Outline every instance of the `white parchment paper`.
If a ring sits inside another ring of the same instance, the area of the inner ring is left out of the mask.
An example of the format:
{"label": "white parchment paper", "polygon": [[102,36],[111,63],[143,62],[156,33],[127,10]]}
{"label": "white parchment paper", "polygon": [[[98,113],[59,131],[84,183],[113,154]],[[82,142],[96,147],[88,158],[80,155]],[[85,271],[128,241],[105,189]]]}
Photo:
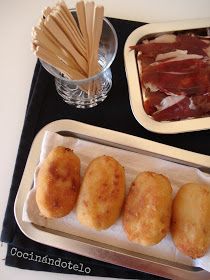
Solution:
{"label": "white parchment paper", "polygon": [[[152,171],[163,174],[169,178],[173,188],[173,196],[181,185],[190,182],[197,182],[210,184],[210,175],[202,172],[195,168],[189,167],[164,160],[124,150],[86,141],[71,137],[64,137],[52,132],[47,131],[44,136],[40,156],[40,164],[43,160],[53,148],[60,145],[71,148],[79,157],[81,161],[81,175],[83,176],[85,169],[92,159],[98,156],[105,155],[113,156],[117,160],[125,167],[127,192],[131,183],[140,171]],[[97,241],[115,246],[144,254],[185,264],[191,266],[197,266],[210,271],[210,251],[202,258],[194,260],[185,256],[176,249],[169,233],[158,245],[145,247],[129,241],[124,233],[122,225],[121,218],[112,226],[108,230],[97,231],[87,228],[79,223],[74,210],[68,215],[62,218],[54,219],[48,219],[41,216],[35,200],[36,184],[36,176],[39,166],[34,175],[34,186],[28,195],[24,205],[23,214],[23,220],[29,222],[52,229]]]}

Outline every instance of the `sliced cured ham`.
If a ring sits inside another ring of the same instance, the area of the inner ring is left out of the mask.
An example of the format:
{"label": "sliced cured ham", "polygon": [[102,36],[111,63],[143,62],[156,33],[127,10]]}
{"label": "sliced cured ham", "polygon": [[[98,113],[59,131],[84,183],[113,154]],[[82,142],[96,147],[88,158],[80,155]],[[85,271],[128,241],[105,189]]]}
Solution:
{"label": "sliced cured ham", "polygon": [[193,34],[189,34],[187,35],[182,35],[176,36],[176,38],[175,42],[158,42],[158,40],[152,40],[145,44],[139,44],[135,46],[131,47],[131,49],[135,49],[136,50],[141,51],[142,55],[146,55],[156,57],[156,55],[160,53],[164,53],[172,51],[176,51],[177,49],[182,50],[188,50],[188,53],[201,55],[205,55],[205,53],[204,49],[208,47],[209,45],[208,41],[203,40],[198,37],[191,35]]}
{"label": "sliced cured ham", "polygon": [[130,48],[139,52],[138,58],[141,59],[143,67],[148,65],[148,63],[150,63],[154,62],[158,54],[162,54],[172,52],[174,52],[178,50],[182,50],[186,51],[187,49],[188,54],[195,54],[203,56],[207,56],[208,55],[206,51],[204,50],[206,49],[210,46],[210,42],[204,40],[198,37],[191,34],[188,34],[184,35],[179,35],[175,36],[176,40],[171,42],[171,40],[166,41],[162,42],[157,40],[158,38],[148,41],[147,39],[146,43],[137,44],[136,46],[133,46]]}
{"label": "sliced cured ham", "polygon": [[166,121],[179,120],[185,118],[191,117],[195,117],[196,115],[196,110],[190,109],[190,100],[188,97],[184,97],[182,100],[176,103],[171,106],[159,111],[157,111],[151,115],[157,121]]}
{"label": "sliced cured ham", "polygon": [[196,36],[193,36],[193,34],[184,34],[186,35],[181,35],[177,36],[177,38],[176,43],[178,47],[176,48],[179,49],[184,50],[188,50],[188,53],[192,54],[205,55],[204,47],[205,48],[207,48],[209,45],[209,43],[205,42]]}
{"label": "sliced cured ham", "polygon": [[[184,97],[180,100],[179,100],[170,106],[167,107],[156,111],[151,114],[154,119],[158,121],[168,121],[179,120],[191,117],[200,117],[204,115],[209,112],[210,112],[210,94],[205,94],[207,95],[203,95],[191,97]],[[167,96],[165,99],[168,98]],[[162,103],[164,100],[163,98]]]}
{"label": "sliced cured ham", "polygon": [[159,91],[157,92],[150,93],[149,97],[148,97],[144,103],[144,107],[145,111],[148,115],[152,115],[153,113],[157,111],[158,106],[160,106],[162,100],[166,97],[168,96],[164,93]]}
{"label": "sliced cured ham", "polygon": [[203,57],[202,55],[192,54],[188,54],[187,51],[181,50],[176,50],[176,51],[163,54],[160,54],[156,56],[156,61],[166,62],[179,61],[191,59],[202,59]]}
{"label": "sliced cured ham", "polygon": [[154,86],[155,89],[163,92],[170,95],[176,94],[177,95],[183,95],[188,96],[195,95],[199,95],[207,93],[210,87],[210,67],[209,63],[198,59],[193,60],[189,60],[175,61],[156,64],[151,64],[151,66],[148,66],[143,73],[141,78],[143,86],[145,88]]}
{"label": "sliced cured ham", "polygon": [[210,42],[209,38],[205,39],[205,36],[197,36],[193,34],[164,34],[150,40],[144,40],[142,43],[130,48],[136,50],[141,83],[143,91],[144,108],[146,113],[158,121],[168,121],[179,120],[189,118],[200,117],[206,114],[210,114]]}

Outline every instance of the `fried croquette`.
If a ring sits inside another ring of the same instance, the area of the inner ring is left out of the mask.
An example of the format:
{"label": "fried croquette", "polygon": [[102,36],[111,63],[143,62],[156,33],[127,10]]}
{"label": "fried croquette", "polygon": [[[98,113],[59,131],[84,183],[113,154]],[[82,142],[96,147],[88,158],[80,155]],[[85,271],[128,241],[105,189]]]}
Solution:
{"label": "fried croquette", "polygon": [[62,217],[70,213],[75,205],[78,196],[80,185],[80,159],[75,155],[73,151],[68,148],[58,146],[52,150],[42,164],[38,173],[37,179],[36,194],[36,201],[41,214],[42,215],[48,218],[57,218]]}

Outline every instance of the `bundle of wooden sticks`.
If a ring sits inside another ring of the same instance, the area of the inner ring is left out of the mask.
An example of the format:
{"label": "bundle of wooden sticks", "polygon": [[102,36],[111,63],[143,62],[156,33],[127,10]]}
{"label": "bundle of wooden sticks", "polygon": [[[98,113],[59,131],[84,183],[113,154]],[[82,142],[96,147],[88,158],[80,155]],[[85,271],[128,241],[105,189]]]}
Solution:
{"label": "bundle of wooden sticks", "polygon": [[60,1],[52,8],[48,7],[43,11],[43,15],[38,24],[32,29],[32,47],[33,51],[37,57],[56,68],[66,76],[73,80],[78,80],[85,79],[94,75],[100,71],[100,67],[98,63],[98,56],[99,44],[102,31],[104,12],[104,6],[96,6],[94,2],[89,2],[79,1],[76,5],[76,13],[77,19],[76,21],[72,13],[68,8],[64,1]]}

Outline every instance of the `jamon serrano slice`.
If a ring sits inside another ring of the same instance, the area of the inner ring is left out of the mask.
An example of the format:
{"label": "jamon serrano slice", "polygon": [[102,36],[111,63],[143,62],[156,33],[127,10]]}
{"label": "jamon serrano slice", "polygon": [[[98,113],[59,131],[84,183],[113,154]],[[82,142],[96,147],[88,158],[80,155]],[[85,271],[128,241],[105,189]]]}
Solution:
{"label": "jamon serrano slice", "polygon": [[199,60],[199,58],[189,59],[182,59],[178,60],[172,59],[166,61],[160,62],[156,62],[149,65],[144,71],[143,75],[145,76],[150,74],[151,73],[155,72],[166,73],[185,74],[191,73],[197,71],[207,71],[205,70],[209,67],[209,63],[208,60],[200,59],[204,57],[201,56]]}
{"label": "jamon serrano slice", "polygon": [[175,51],[177,49],[174,43],[149,43],[147,44],[141,44],[131,47],[131,49],[138,51],[138,53],[137,60],[138,58],[141,62],[142,66],[142,70],[152,63],[155,62],[156,58],[157,55],[161,53],[161,54],[170,52]]}
{"label": "jamon serrano slice", "polygon": [[202,50],[209,46],[208,42],[203,40],[198,37],[191,34],[185,34],[187,35],[182,35],[176,36],[176,38],[175,42],[164,43],[156,42],[152,41],[150,44],[150,41],[146,43],[141,43],[131,47],[131,49],[133,49],[137,51],[141,51],[143,57],[144,55],[156,57],[156,55],[160,53],[164,53],[177,50],[177,49],[182,50],[188,50],[188,53],[202,55],[206,55],[206,53]]}
{"label": "jamon serrano slice", "polygon": [[194,34],[185,34],[181,35],[178,35],[176,39],[177,49],[186,50],[188,50],[188,53],[193,54],[204,55],[202,56],[206,55],[205,51],[203,49],[208,47],[209,45],[209,43],[204,41],[198,37],[193,35]]}
{"label": "jamon serrano slice", "polygon": [[150,89],[154,88],[163,92],[170,95],[172,94],[188,96],[199,95],[207,93],[210,88],[210,67],[209,62],[204,60],[198,59],[190,59],[186,60],[176,61],[172,61],[161,63],[153,64],[147,67],[143,73],[141,78],[142,84],[145,89],[150,88]]}
{"label": "jamon serrano slice", "polygon": [[149,94],[148,98],[145,100],[144,104],[144,108],[145,112],[149,115],[151,115],[155,112],[157,111],[157,107],[160,106],[162,100],[166,97],[168,96],[164,93],[159,91],[155,92],[153,92]]}
{"label": "jamon serrano slice", "polygon": [[[179,120],[188,118],[193,117],[201,117],[202,115],[210,113],[210,93],[208,93],[208,94],[190,97],[185,97],[183,98],[179,101],[174,104],[163,109],[155,112],[151,114],[153,118],[157,121],[168,121]],[[161,102],[165,101],[163,99]]]}
{"label": "jamon serrano slice", "polygon": [[139,53],[138,55],[138,59],[140,59],[142,63],[142,67],[143,69],[147,66],[155,61],[158,54],[162,54],[170,52],[174,52],[177,50],[187,50],[188,55],[189,54],[195,54],[205,56],[209,55],[208,54],[205,50],[210,46],[210,42],[204,40],[192,34],[187,34],[183,35],[179,35],[175,37],[175,41],[174,39],[172,42],[170,38],[167,43],[166,39],[165,42],[161,42],[155,39],[155,40],[146,41],[146,43],[141,43],[131,47],[131,49],[135,50]]}
{"label": "jamon serrano slice", "polygon": [[182,100],[176,103],[171,106],[159,111],[157,111],[151,115],[157,121],[166,121],[179,120],[191,117],[195,117],[197,113],[197,110],[191,109],[190,106],[191,101],[190,98],[186,97],[185,96]]}
{"label": "jamon serrano slice", "polygon": [[146,39],[141,43],[131,48],[136,50],[141,83],[143,94],[145,112],[153,117],[156,121],[171,121],[189,118],[200,117],[210,113],[210,40],[205,40],[205,38],[192,34],[165,34],[150,40]]}

